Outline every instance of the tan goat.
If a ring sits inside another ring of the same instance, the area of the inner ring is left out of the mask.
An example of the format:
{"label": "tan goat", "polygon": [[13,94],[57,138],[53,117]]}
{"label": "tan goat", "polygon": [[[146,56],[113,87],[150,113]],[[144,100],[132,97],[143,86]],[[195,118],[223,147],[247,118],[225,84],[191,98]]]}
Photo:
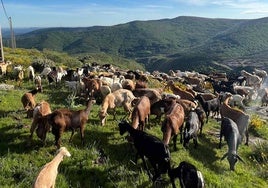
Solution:
{"label": "tan goat", "polygon": [[32,187],[35,188],[54,188],[56,183],[56,179],[58,172],[58,167],[62,160],[63,160],[64,156],[70,157],[71,155],[68,150],[65,147],[61,147],[58,151],[57,155],[54,158],[54,159],[45,165],[44,166],[39,173],[34,182]]}
{"label": "tan goat", "polygon": [[105,120],[108,114],[107,112],[109,109],[113,110],[114,120],[115,118],[115,111],[117,107],[121,107],[123,106],[125,111],[126,111],[130,114],[131,109],[131,105],[132,101],[136,98],[130,90],[124,89],[119,89],[114,92],[107,95],[104,100],[103,100],[101,109],[99,112],[99,117],[101,122],[101,126],[105,124]]}
{"label": "tan goat", "polygon": [[244,144],[248,145],[249,138],[248,127],[250,118],[248,114],[245,113],[241,110],[233,108],[230,107],[229,104],[230,97],[232,96],[231,94],[227,94],[226,98],[222,104],[220,106],[220,111],[221,117],[226,117],[231,119],[237,124],[238,128],[240,134],[242,139],[243,139],[244,135],[246,135],[246,143]]}
{"label": "tan goat", "polygon": [[39,92],[43,91],[42,90],[41,88],[37,87],[37,88],[25,93],[21,98],[21,103],[22,101],[23,106],[27,113],[27,117],[32,117],[32,114],[28,114],[30,113],[27,111],[33,112],[33,110],[36,105],[35,99],[35,95]]}
{"label": "tan goat", "polygon": [[33,119],[30,131],[30,139],[32,139],[34,130],[35,130],[38,125],[37,131],[36,132],[38,137],[44,142],[46,138],[46,134],[49,130],[50,126],[47,123],[47,122],[44,117],[52,112],[50,106],[48,102],[44,101],[43,101],[36,105],[36,106],[33,111]]}

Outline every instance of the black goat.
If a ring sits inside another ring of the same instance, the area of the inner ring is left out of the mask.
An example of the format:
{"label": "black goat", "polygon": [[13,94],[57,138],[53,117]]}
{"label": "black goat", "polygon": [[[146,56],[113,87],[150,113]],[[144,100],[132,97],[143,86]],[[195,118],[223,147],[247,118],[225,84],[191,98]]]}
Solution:
{"label": "black goat", "polygon": [[218,97],[210,100],[205,101],[201,95],[199,93],[196,97],[196,98],[200,103],[204,110],[206,114],[206,123],[208,123],[208,118],[210,114],[210,112],[213,112],[215,117],[215,115],[219,116],[220,102],[219,98]]}
{"label": "black goat", "polygon": [[201,123],[197,113],[195,110],[194,110],[189,113],[187,118],[185,124],[183,135],[183,146],[186,147],[189,143],[190,139],[193,138],[194,146],[196,148],[198,143],[197,140],[198,132],[201,128]]}
{"label": "black goat", "polygon": [[182,161],[179,165],[179,166],[169,171],[169,176],[171,180],[172,186],[174,188],[176,188],[175,183],[175,178],[179,178],[181,188],[203,188],[204,186],[204,180],[203,176],[201,172],[197,170],[195,166],[185,161]]}
{"label": "black goat", "polygon": [[[158,138],[152,135],[150,135],[143,131],[134,129],[129,123],[125,121],[122,121],[118,124],[120,132],[120,135],[122,135],[126,132],[130,132],[129,133],[132,138],[134,142],[134,145],[137,151],[136,160],[135,159],[136,164],[139,156],[141,157],[144,165],[144,167],[148,174],[150,178],[152,178],[153,182],[155,182],[161,175],[162,174],[167,173],[170,169],[170,152],[167,145],[166,145]],[[153,178],[149,170],[145,160],[145,156],[147,158],[154,169],[154,173]]]}
{"label": "black goat", "polygon": [[224,154],[224,155],[221,160],[223,160],[226,156],[229,162],[230,168],[230,170],[234,171],[234,167],[238,159],[243,162],[242,158],[237,154],[237,150],[239,145],[241,142],[241,136],[238,129],[237,125],[234,121],[229,118],[223,117],[222,120],[221,124],[220,139],[219,148],[221,148],[221,144],[222,138],[223,135],[228,145],[228,152]]}

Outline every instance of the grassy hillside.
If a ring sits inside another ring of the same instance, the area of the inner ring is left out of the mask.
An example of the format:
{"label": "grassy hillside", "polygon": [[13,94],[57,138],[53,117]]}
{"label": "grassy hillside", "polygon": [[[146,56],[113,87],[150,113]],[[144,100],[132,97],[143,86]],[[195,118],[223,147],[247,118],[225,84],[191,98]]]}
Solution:
{"label": "grassy hillside", "polygon": [[[100,126],[100,122],[97,115],[100,107],[95,104],[90,114],[89,119],[86,125],[85,136],[85,146],[81,145],[79,133],[76,133],[72,143],[68,142],[71,132],[64,132],[62,140],[62,145],[68,148],[72,156],[64,159],[59,168],[59,172],[56,183],[56,187],[66,188],[71,187],[102,187],[109,188],[115,187],[119,188],[128,187],[152,187],[152,184],[143,168],[142,162],[140,159],[137,165],[133,164],[135,157],[135,151],[132,145],[125,140],[125,136],[119,135],[119,131],[117,125],[117,121],[112,121],[112,116],[108,116],[107,122],[105,126]],[[189,149],[183,148],[181,144],[177,142],[178,151],[174,151],[171,146],[172,165],[177,166],[181,161],[185,160],[194,164],[203,174],[207,188],[243,187],[247,188],[256,187],[267,187],[268,183],[267,169],[268,171],[267,160],[268,152],[267,145],[262,145],[255,140],[258,138],[267,140],[268,136],[267,122],[261,120],[255,116],[256,125],[260,127],[250,127],[250,146],[241,145],[238,152],[246,163],[237,162],[235,172],[229,171],[229,165],[227,160],[220,160],[223,155],[227,150],[227,146],[225,140],[222,149],[218,149],[220,123],[213,119],[209,119],[209,123],[204,125],[203,136],[199,137],[199,146],[195,149],[191,140]],[[34,87],[30,83],[24,82],[23,88],[10,91],[0,91],[0,97],[1,101],[0,110],[0,164],[1,168],[0,175],[0,187],[21,188],[30,187],[41,167],[52,159],[55,154],[54,137],[51,132],[48,134],[46,146],[42,146],[35,133],[32,144],[31,142],[30,146],[28,140],[31,122],[31,119],[25,119],[26,115],[20,102],[21,95]],[[63,107],[68,107],[66,100],[69,94],[66,88],[62,86],[57,88],[50,87],[45,84],[43,93],[38,93],[36,97],[36,101],[46,100],[50,103],[53,110]],[[158,124],[153,121],[153,117],[151,117],[150,130],[147,125],[146,131],[162,139],[162,133]],[[84,108],[85,103],[84,99],[77,98],[72,109],[76,110]],[[97,163],[97,159],[101,156],[99,153],[102,148],[107,157],[107,161],[103,163]],[[121,119],[124,115],[123,109],[119,108],[117,112],[117,119]],[[168,182],[168,177],[163,175],[165,182],[163,187],[172,187]],[[8,84],[17,84],[12,81],[7,81]],[[150,87],[154,87],[156,83],[150,83]],[[175,184],[179,187],[178,180]]]}
{"label": "grassy hillside", "polygon": [[[61,66],[65,68],[75,68],[83,66],[83,64],[90,64],[96,62],[100,64],[104,64],[109,63],[114,65],[120,68],[136,70],[136,69],[143,70],[145,67],[133,60],[110,54],[102,53],[88,53],[70,56],[70,55],[64,52],[53,51],[46,49],[40,51],[36,49],[28,49],[18,48],[14,49],[8,48],[4,48],[4,54],[5,60],[9,60],[15,65],[23,65],[25,68],[32,64],[40,64],[40,66],[46,64],[53,66]],[[9,66],[9,72],[11,72],[11,66]]]}

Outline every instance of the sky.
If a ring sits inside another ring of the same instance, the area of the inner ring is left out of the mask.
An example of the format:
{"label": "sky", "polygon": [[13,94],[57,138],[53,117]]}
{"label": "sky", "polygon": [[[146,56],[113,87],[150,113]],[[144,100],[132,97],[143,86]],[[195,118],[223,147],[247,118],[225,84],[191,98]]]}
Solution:
{"label": "sky", "polygon": [[11,19],[13,28],[24,27],[77,27],[102,26],[109,26],[126,23],[132,21],[139,20],[143,21],[170,18],[174,18],[180,16],[191,16],[211,18],[249,19],[268,17],[268,0],[71,0],[1,0],[0,11],[0,26],[3,28],[9,28],[9,20]]}

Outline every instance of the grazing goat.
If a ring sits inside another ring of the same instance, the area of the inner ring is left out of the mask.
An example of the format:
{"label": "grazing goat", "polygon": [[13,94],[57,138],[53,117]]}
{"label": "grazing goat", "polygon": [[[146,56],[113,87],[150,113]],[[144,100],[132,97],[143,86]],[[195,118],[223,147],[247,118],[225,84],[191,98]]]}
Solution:
{"label": "grazing goat", "polygon": [[36,125],[37,126],[37,130],[36,131],[37,135],[43,142],[44,144],[46,137],[46,133],[49,131],[50,127],[47,123],[46,119],[46,115],[50,114],[52,112],[50,106],[48,102],[44,101],[43,101],[36,105],[33,111],[33,119],[32,124],[30,130],[30,139],[32,139],[34,130],[36,129]]}
{"label": "grazing goat", "polygon": [[231,108],[228,104],[231,96],[232,95],[227,93],[226,98],[223,102],[220,107],[220,111],[221,117],[226,117],[231,119],[237,124],[239,132],[243,140],[244,135],[246,135],[246,140],[245,144],[248,145],[249,137],[248,129],[249,121],[249,115],[245,113],[241,110],[233,108]]}
{"label": "grazing goat", "polygon": [[[128,132],[133,139],[134,145],[137,151],[135,162],[137,163],[138,157],[138,155],[142,159],[144,167],[147,172],[149,177],[152,178],[153,182],[163,174],[168,172],[170,169],[170,152],[167,145],[166,145],[158,138],[143,131],[134,129],[130,124],[125,121],[121,121],[118,125],[119,127],[120,135],[122,135],[126,132]],[[147,158],[154,169],[154,173],[153,178],[149,170],[145,160],[145,156]]]}
{"label": "grazing goat", "polygon": [[105,124],[105,120],[108,114],[107,112],[109,109],[113,110],[113,115],[115,120],[115,118],[116,108],[119,107],[123,106],[125,111],[129,113],[130,116],[130,114],[132,101],[136,98],[130,90],[124,89],[119,89],[114,92],[107,95],[103,100],[101,109],[99,112],[99,117],[101,122],[101,126]]}
{"label": "grazing goat", "polygon": [[163,135],[163,142],[167,145],[168,145],[171,137],[173,137],[173,142],[174,150],[177,150],[177,146],[176,145],[178,132],[180,131],[181,138],[180,139],[180,143],[182,143],[182,134],[184,119],[185,115],[183,107],[179,104],[174,101],[170,109],[166,114],[165,120],[163,121],[161,131],[162,129]]}
{"label": "grazing goat", "polygon": [[219,148],[221,148],[222,136],[224,136],[228,146],[228,152],[224,154],[224,155],[221,160],[223,160],[226,156],[227,158],[230,166],[230,170],[234,170],[235,165],[238,160],[238,159],[243,162],[242,158],[237,154],[238,147],[241,142],[241,136],[239,132],[238,128],[235,122],[229,118],[223,117],[222,120],[221,124],[220,139]]}
{"label": "grazing goat", "polygon": [[195,99],[194,95],[187,91],[183,90],[179,87],[174,84],[174,81],[170,80],[171,81],[168,81],[166,86],[167,88],[169,87],[174,94],[179,95],[181,99],[186,99],[192,101],[196,100]]}
{"label": "grazing goat", "polygon": [[155,89],[147,88],[137,88],[139,89],[135,89],[133,92],[134,96],[136,97],[147,96],[150,100],[151,104],[153,104],[158,101],[162,99],[160,98],[162,98],[160,93],[159,90]]}
{"label": "grazing goat", "polygon": [[179,178],[181,188],[204,188],[204,179],[202,173],[196,169],[196,167],[190,163],[185,161],[182,161],[179,165],[179,166],[169,171],[169,177],[170,177],[173,188],[176,188],[175,183],[175,178]]}
{"label": "grazing goat", "polygon": [[134,107],[132,113],[132,127],[136,129],[139,128],[139,130],[143,130],[144,132],[145,123],[149,121],[150,109],[150,101],[148,97],[144,96],[142,96],[137,102]]}
{"label": "grazing goat", "polygon": [[21,101],[23,105],[23,106],[27,113],[27,117],[32,117],[32,114],[31,114],[33,110],[36,105],[35,98],[35,96],[37,93],[43,91],[41,90],[43,89],[38,87],[26,93],[21,97]]}
{"label": "grazing goat", "polygon": [[54,159],[45,165],[44,166],[39,173],[34,182],[32,187],[35,188],[54,188],[56,183],[56,179],[58,172],[58,167],[62,160],[63,160],[64,156],[70,157],[71,155],[68,150],[64,147],[61,147],[58,151],[57,155],[54,158]]}
{"label": "grazing goat", "polygon": [[203,97],[201,96],[203,95],[198,94],[196,97],[200,103],[204,110],[206,114],[206,123],[208,123],[208,118],[210,114],[210,112],[213,112],[214,113],[214,117],[215,115],[219,116],[220,105],[220,101],[218,97],[207,101],[205,101]]}
{"label": "grazing goat", "polygon": [[48,121],[49,123],[52,127],[52,132],[55,137],[55,144],[59,149],[60,145],[60,139],[62,135],[65,130],[71,129],[72,133],[69,142],[71,142],[75,130],[79,128],[80,130],[81,141],[83,145],[84,143],[84,133],[85,125],[88,120],[88,117],[92,107],[95,101],[91,98],[87,101],[87,105],[85,109],[76,111],[67,109],[59,109],[52,112],[48,117]]}
{"label": "grazing goat", "polygon": [[186,147],[189,143],[190,139],[194,138],[193,139],[195,149],[196,148],[198,144],[197,139],[198,133],[201,128],[201,124],[200,119],[198,116],[197,112],[194,110],[188,114],[188,115],[186,119],[185,124],[183,135],[183,146]]}

